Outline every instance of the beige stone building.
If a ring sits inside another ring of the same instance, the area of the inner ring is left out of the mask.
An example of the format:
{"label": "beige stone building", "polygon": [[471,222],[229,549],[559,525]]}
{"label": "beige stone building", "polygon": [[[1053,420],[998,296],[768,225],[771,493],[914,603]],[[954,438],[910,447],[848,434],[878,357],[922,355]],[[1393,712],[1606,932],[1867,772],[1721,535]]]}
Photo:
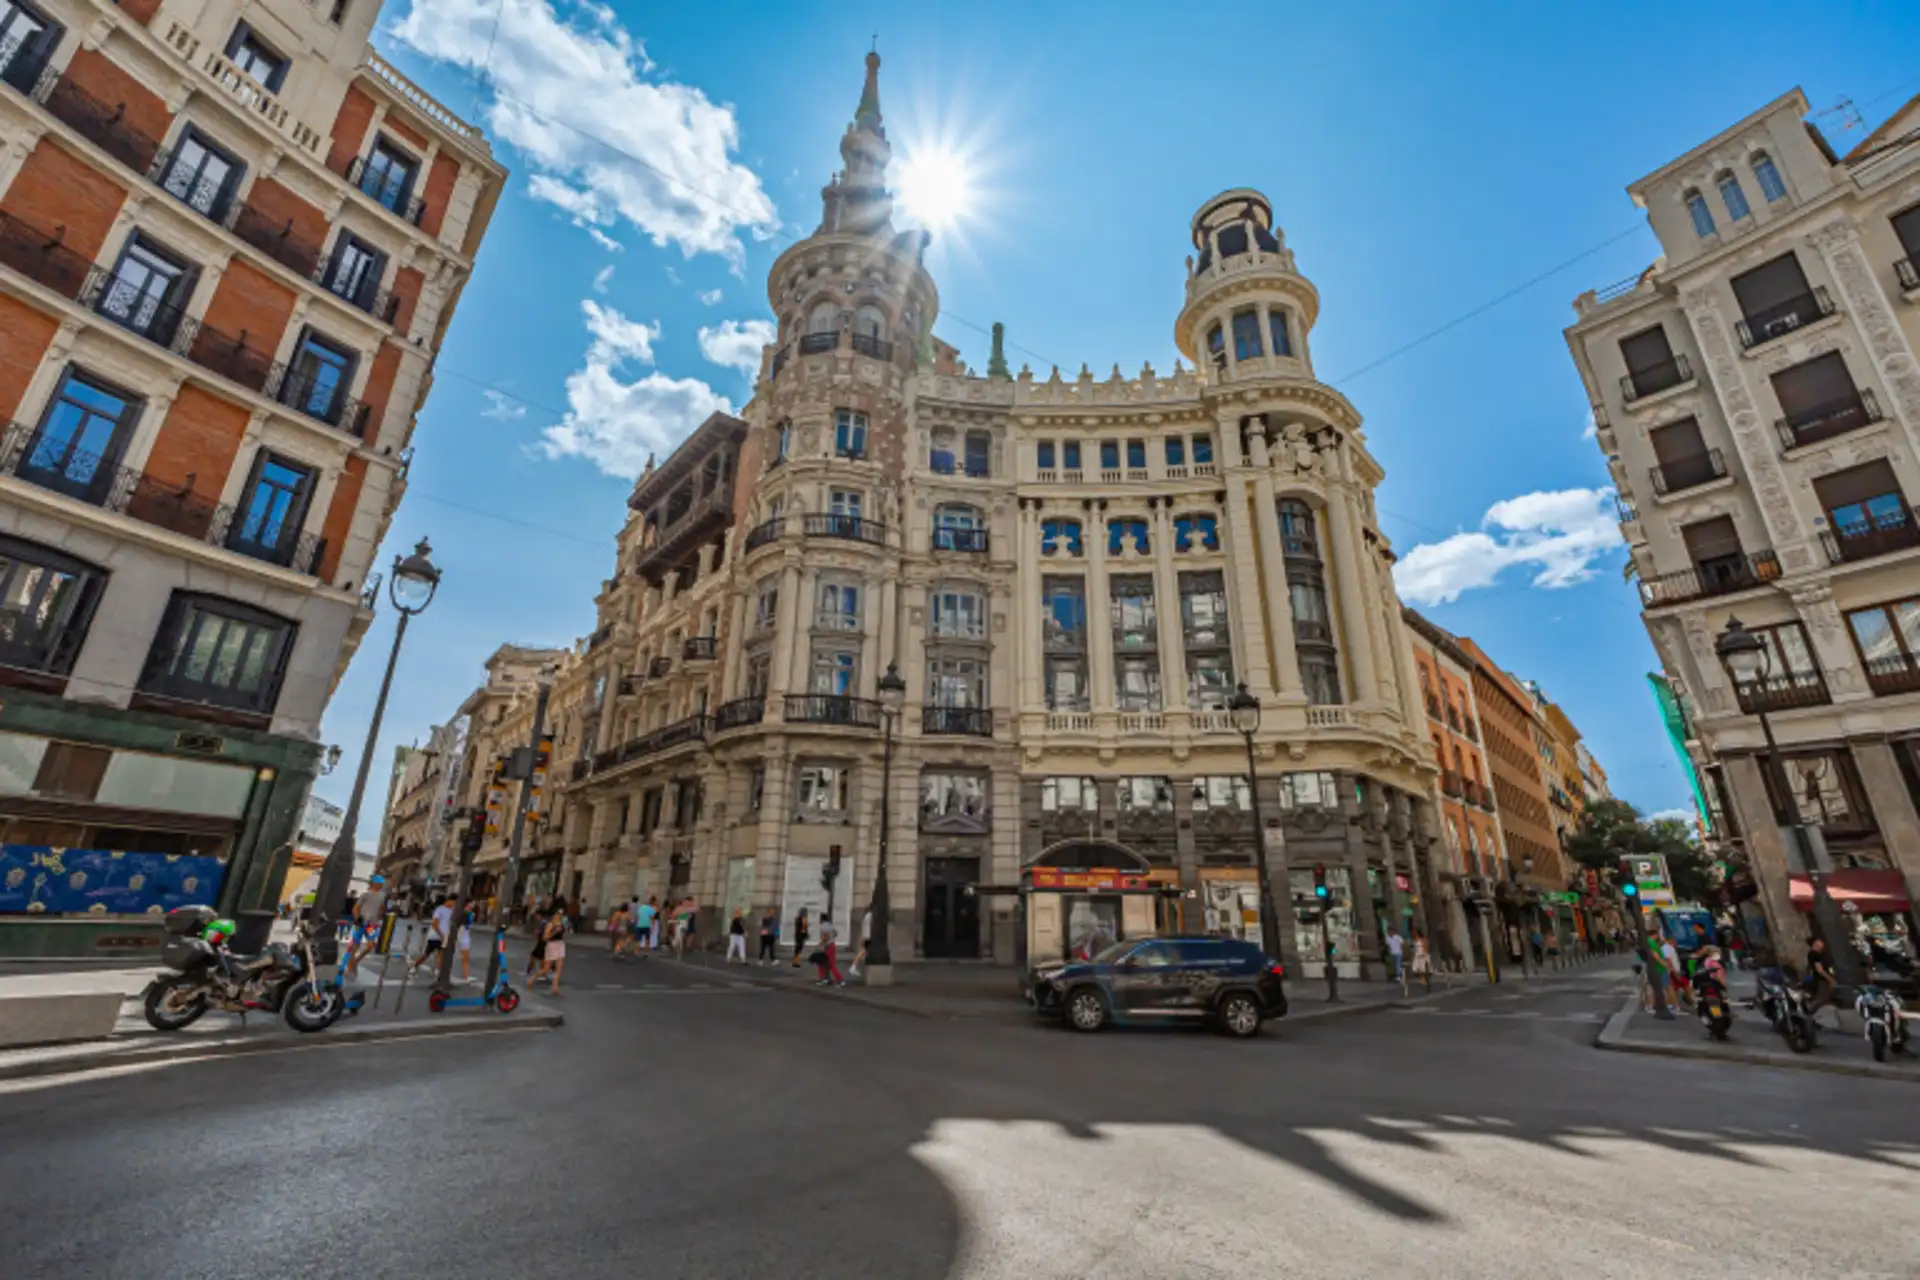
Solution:
{"label": "beige stone building", "polygon": [[[216,875],[223,909],[271,905],[319,756],[318,726],[329,697],[374,615],[374,555],[404,489],[410,438],[438,350],[506,175],[482,135],[380,58],[368,43],[381,6],[211,0],[18,0],[0,19],[0,416],[10,422],[0,446],[0,596],[27,606],[0,656],[0,729],[20,766],[0,781],[0,841],[125,857],[167,855],[196,867],[196,901]],[[170,872],[116,898],[108,916],[161,910]],[[44,900],[29,909],[51,921],[65,910]]]}
{"label": "beige stone building", "polygon": [[[1818,856],[1839,870],[1834,884],[1873,915],[1895,922],[1920,890],[1920,821],[1915,812],[1916,746],[1920,731],[1920,529],[1910,495],[1920,494],[1920,271],[1919,101],[1841,157],[1808,119],[1807,99],[1795,89],[1628,187],[1661,242],[1662,258],[1632,280],[1578,297],[1567,339],[1594,409],[1599,442],[1615,480],[1648,630],[1669,677],[1696,714],[1696,756],[1721,833],[1750,864],[1765,922],[1790,959],[1804,946],[1804,880],[1793,865],[1784,798],[1763,784],[1761,710],[1769,712],[1788,781]],[[1771,678],[1736,690],[1715,654],[1715,641],[1734,616],[1767,643]]]}
{"label": "beige stone building", "polygon": [[[969,889],[1012,882],[1044,850],[1075,840],[1120,847],[1183,897],[1183,924],[1258,933],[1254,839],[1244,744],[1227,719],[1226,700],[1242,681],[1266,706],[1257,741],[1268,839],[1283,902],[1325,868],[1335,905],[1329,934],[1348,973],[1377,958],[1380,920],[1409,911],[1432,844],[1431,765],[1372,491],[1382,478],[1352,404],[1313,377],[1310,336],[1321,304],[1258,193],[1236,190],[1207,201],[1196,216],[1175,340],[1195,368],[1070,378],[1007,370],[998,346],[984,376],[967,370],[933,337],[939,294],[922,261],[925,233],[895,230],[885,179],[889,157],[874,60],[815,234],[782,253],[767,281],[779,332],[741,417],[717,415],[637,482],[593,634],[554,694],[564,740],[557,744],[559,884],[600,916],[624,896],[697,897],[706,912],[830,910],[843,928],[865,911],[877,863],[887,736],[876,681],[896,664],[908,691],[893,737],[887,835],[893,945],[900,956],[1014,958],[1012,904]],[[1295,913],[1283,905],[1283,935],[1293,951]]]}

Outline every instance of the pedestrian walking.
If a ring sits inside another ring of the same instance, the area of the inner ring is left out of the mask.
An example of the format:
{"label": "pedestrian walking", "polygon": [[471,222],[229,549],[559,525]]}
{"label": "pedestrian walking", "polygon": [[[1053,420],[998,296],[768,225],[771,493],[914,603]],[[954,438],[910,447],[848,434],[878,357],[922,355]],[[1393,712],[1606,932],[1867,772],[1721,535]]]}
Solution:
{"label": "pedestrian walking", "polygon": [[736,908],[730,921],[727,942],[726,963],[732,964],[737,956],[740,964],[748,964],[746,952],[746,925],[743,909]]}
{"label": "pedestrian walking", "polygon": [[422,953],[412,966],[412,971],[416,971],[430,961],[433,956],[449,943],[452,937],[455,897],[450,894],[445,896],[432,913],[426,943]]}
{"label": "pedestrian walking", "polygon": [[1422,932],[1415,930],[1413,938],[1413,951],[1411,965],[1413,976],[1421,982],[1424,990],[1431,991],[1431,960],[1427,940]]}
{"label": "pedestrian walking", "polygon": [[629,915],[627,906],[624,902],[617,905],[608,922],[608,948],[611,956],[617,960],[622,953],[624,945],[629,935]]}
{"label": "pedestrian walking", "polygon": [[648,958],[657,947],[659,926],[657,899],[650,896],[647,902],[637,904],[634,915],[635,950],[641,958]]}
{"label": "pedestrian walking", "polygon": [[860,930],[858,950],[850,968],[850,976],[856,977],[860,976],[861,966],[866,960],[870,941],[873,918],[871,909],[864,914]]}
{"label": "pedestrian walking", "polygon": [[845,986],[846,982],[838,967],[836,932],[831,917],[823,917],[820,926],[820,945],[811,958],[816,965],[818,973],[817,986]]}
{"label": "pedestrian walking", "polygon": [[[1837,989],[1837,974],[1824,938],[1816,937],[1811,943],[1807,954],[1805,987],[1809,995],[1807,1011],[1809,1018],[1817,1021],[1817,1014],[1820,1009],[1830,1004]],[[1838,1006],[1834,1009],[1836,1026],[1842,1026]]]}
{"label": "pedestrian walking", "polygon": [[370,878],[368,891],[354,902],[349,914],[352,923],[346,977],[354,976],[359,962],[376,945],[386,908],[385,877],[376,874]]}
{"label": "pedestrian walking", "polygon": [[792,967],[796,968],[800,966],[805,955],[809,936],[809,914],[807,909],[803,907],[796,914],[794,922],[794,948],[792,960]]}
{"label": "pedestrian walking", "polygon": [[566,937],[573,927],[564,897],[558,897],[548,917],[543,932],[546,942],[540,973],[535,975],[535,981],[551,972],[550,994],[557,996],[566,956]]}
{"label": "pedestrian walking", "polygon": [[464,913],[459,926],[457,951],[461,974],[459,979],[463,983],[471,982],[470,958],[471,954],[471,930],[476,918],[476,911],[470,905]]}
{"label": "pedestrian walking", "polygon": [[1668,1019],[1674,1017],[1671,1008],[1662,1009],[1661,1004],[1670,979],[1671,971],[1660,944],[1649,938],[1641,949],[1642,965],[1636,967],[1642,970],[1642,999],[1644,1008]]}
{"label": "pedestrian walking", "polygon": [[530,983],[537,979],[538,974],[544,971],[544,954],[546,946],[545,930],[546,914],[541,903],[532,902],[527,905],[524,922],[532,937],[532,943],[526,968],[526,975]]}
{"label": "pedestrian walking", "polygon": [[1389,925],[1385,940],[1385,946],[1390,960],[1393,979],[1401,983],[1404,991],[1405,979],[1403,960],[1405,941],[1396,926]]}
{"label": "pedestrian walking", "polygon": [[758,962],[763,965],[777,964],[778,917],[775,909],[769,905],[764,911],[759,923],[759,943]]}
{"label": "pedestrian walking", "polygon": [[695,946],[697,925],[697,906],[693,895],[687,895],[681,902],[677,910],[673,938],[673,945],[676,958],[683,958],[685,951],[690,947]]}

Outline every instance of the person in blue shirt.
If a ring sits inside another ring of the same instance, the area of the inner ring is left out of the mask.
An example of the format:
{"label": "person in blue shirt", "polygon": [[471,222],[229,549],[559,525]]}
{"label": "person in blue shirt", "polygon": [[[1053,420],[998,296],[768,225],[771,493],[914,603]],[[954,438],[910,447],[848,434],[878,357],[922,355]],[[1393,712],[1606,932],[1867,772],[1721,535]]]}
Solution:
{"label": "person in blue shirt", "polygon": [[657,907],[651,897],[646,903],[637,904],[633,911],[633,927],[636,953],[642,958],[647,958],[655,944],[654,928],[657,915]]}

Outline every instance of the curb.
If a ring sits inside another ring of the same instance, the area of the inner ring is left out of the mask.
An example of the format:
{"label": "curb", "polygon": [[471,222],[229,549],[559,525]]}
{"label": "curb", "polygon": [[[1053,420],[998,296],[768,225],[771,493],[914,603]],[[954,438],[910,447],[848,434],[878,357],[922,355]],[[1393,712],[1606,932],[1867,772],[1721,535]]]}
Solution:
{"label": "curb", "polygon": [[176,1040],[141,1048],[102,1047],[62,1056],[0,1064],[0,1080],[26,1079],[86,1072],[102,1068],[141,1065],[180,1060],[311,1049],[460,1034],[492,1034],[551,1029],[564,1025],[563,1013],[532,1013],[524,1017],[461,1018],[384,1026],[335,1027],[314,1035],[223,1039],[204,1044]]}
{"label": "curb", "polygon": [[1596,1036],[1595,1047],[1604,1050],[1848,1076],[1920,1084],[1920,1073],[1869,1062],[1838,1061],[1806,1055],[1787,1057],[1742,1049],[1717,1048],[1706,1044],[1687,1045],[1628,1038],[1627,1029],[1639,1005],[1638,993],[1628,998]]}

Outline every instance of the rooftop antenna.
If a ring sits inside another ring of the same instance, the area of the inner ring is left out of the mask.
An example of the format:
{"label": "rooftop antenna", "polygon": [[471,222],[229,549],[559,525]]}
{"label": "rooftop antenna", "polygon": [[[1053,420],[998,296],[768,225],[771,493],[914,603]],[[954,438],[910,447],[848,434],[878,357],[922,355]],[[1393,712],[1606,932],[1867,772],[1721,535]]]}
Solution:
{"label": "rooftop antenna", "polygon": [[1863,117],[1852,99],[1848,97],[1840,97],[1834,106],[1816,113],[1816,118],[1839,115],[1843,120],[1839,127],[1842,133],[1865,128]]}

